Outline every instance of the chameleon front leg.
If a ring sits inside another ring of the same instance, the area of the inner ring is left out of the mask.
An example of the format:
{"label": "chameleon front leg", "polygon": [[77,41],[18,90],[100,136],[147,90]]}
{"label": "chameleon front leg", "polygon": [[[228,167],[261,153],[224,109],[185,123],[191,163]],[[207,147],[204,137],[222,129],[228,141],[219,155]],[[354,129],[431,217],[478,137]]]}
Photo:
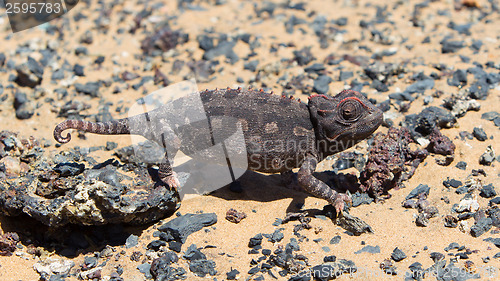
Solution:
{"label": "chameleon front leg", "polygon": [[180,185],[177,175],[173,170],[171,165],[168,159],[168,156],[166,152],[165,154],[165,161],[159,164],[158,177],[159,175],[160,180],[166,184],[172,189],[178,192]]}
{"label": "chameleon front leg", "polygon": [[308,155],[304,161],[298,172],[298,182],[301,187],[308,192],[313,195],[326,200],[336,208],[337,214],[341,214],[344,208],[345,203],[352,204],[352,200],[349,196],[345,194],[339,193],[332,189],[326,184],[313,176],[312,174],[315,170],[317,165],[317,159],[311,155]]}

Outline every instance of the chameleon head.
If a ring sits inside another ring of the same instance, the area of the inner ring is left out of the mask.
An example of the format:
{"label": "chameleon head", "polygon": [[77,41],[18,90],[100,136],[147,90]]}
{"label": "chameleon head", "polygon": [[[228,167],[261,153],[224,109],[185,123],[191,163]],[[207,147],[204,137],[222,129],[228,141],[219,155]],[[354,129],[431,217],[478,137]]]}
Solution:
{"label": "chameleon head", "polygon": [[350,147],[371,135],[383,122],[383,112],[370,102],[361,94],[352,90],[344,90],[334,97],[330,97],[323,95],[315,95],[310,97],[308,105],[316,133],[317,140],[320,146],[320,151],[329,155],[342,151]]}

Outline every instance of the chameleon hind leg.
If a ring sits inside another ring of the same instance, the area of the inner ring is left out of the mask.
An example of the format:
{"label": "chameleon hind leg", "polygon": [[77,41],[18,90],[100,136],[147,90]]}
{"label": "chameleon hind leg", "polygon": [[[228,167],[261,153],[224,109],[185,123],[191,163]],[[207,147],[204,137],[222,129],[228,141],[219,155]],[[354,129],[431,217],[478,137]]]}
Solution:
{"label": "chameleon hind leg", "polygon": [[311,194],[318,197],[326,200],[336,208],[337,214],[341,214],[346,204],[350,205],[352,204],[352,200],[347,194],[339,193],[332,189],[326,184],[318,179],[314,177],[312,173],[315,171],[317,164],[317,159],[311,155],[307,156],[299,170],[297,175],[298,179],[298,184],[305,190]]}

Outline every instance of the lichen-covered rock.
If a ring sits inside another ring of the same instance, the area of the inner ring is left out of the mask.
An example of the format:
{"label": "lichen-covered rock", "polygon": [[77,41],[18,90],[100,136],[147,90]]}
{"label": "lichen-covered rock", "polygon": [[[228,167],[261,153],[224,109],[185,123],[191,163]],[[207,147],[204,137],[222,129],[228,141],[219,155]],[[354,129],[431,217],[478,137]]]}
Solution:
{"label": "lichen-covered rock", "polygon": [[[130,163],[121,166],[118,161],[111,159],[103,163],[97,163],[92,157],[82,154],[83,149],[66,151],[53,155],[46,153],[38,146],[38,142],[32,138],[19,140],[15,134],[4,131],[0,133],[0,140],[3,145],[5,158],[9,157],[25,164],[27,168],[18,170],[19,175],[0,174],[0,213],[5,215],[16,216],[24,213],[49,226],[62,226],[69,223],[83,225],[100,225],[114,223],[144,224],[156,221],[173,212],[178,206],[178,198],[177,194],[159,181],[155,170],[146,168]],[[134,174],[127,177],[126,172]]]}
{"label": "lichen-covered rock", "polygon": [[377,197],[388,192],[387,191],[393,188],[399,188],[404,187],[403,182],[411,177],[420,163],[428,156],[427,150],[411,148],[410,144],[414,143],[407,128],[397,128],[391,127],[387,134],[379,133],[375,134],[364,171],[360,174],[360,187],[364,192],[368,192]]}

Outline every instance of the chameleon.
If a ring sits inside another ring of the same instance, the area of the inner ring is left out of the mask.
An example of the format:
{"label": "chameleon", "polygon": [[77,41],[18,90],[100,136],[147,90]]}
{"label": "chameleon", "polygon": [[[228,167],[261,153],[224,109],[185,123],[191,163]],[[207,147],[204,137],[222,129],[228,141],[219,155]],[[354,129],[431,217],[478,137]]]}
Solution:
{"label": "chameleon", "polygon": [[[166,147],[165,160],[158,165],[158,174],[161,180],[171,188],[177,190],[180,186],[167,152],[177,149],[188,155],[211,145],[210,136],[216,135],[229,136],[238,124],[243,132],[245,152],[248,162],[248,170],[266,173],[280,173],[284,175],[292,173],[292,169],[299,168],[296,177],[299,187],[317,197],[324,199],[335,207],[337,214],[341,214],[345,205],[352,203],[349,194],[337,192],[326,184],[313,176],[317,164],[329,156],[344,150],[369,137],[383,122],[383,113],[363,95],[353,90],[344,90],[334,96],[318,94],[309,96],[307,104],[297,99],[254,89],[228,89],[203,90],[198,95],[210,126],[198,121],[188,122],[189,126],[178,126],[187,122],[173,113],[173,109],[184,106],[187,110],[194,103],[193,99],[183,97],[167,105],[163,105],[151,111],[125,118],[104,122],[92,122],[81,120],[65,120],[56,126],[53,133],[55,140],[63,144],[70,141],[71,135],[62,136],[62,132],[68,129],[76,129],[86,132],[105,135],[140,135]],[[218,117],[228,117],[238,122],[215,122]],[[149,120],[157,121],[146,124]],[[165,131],[172,132],[165,135]]]}

